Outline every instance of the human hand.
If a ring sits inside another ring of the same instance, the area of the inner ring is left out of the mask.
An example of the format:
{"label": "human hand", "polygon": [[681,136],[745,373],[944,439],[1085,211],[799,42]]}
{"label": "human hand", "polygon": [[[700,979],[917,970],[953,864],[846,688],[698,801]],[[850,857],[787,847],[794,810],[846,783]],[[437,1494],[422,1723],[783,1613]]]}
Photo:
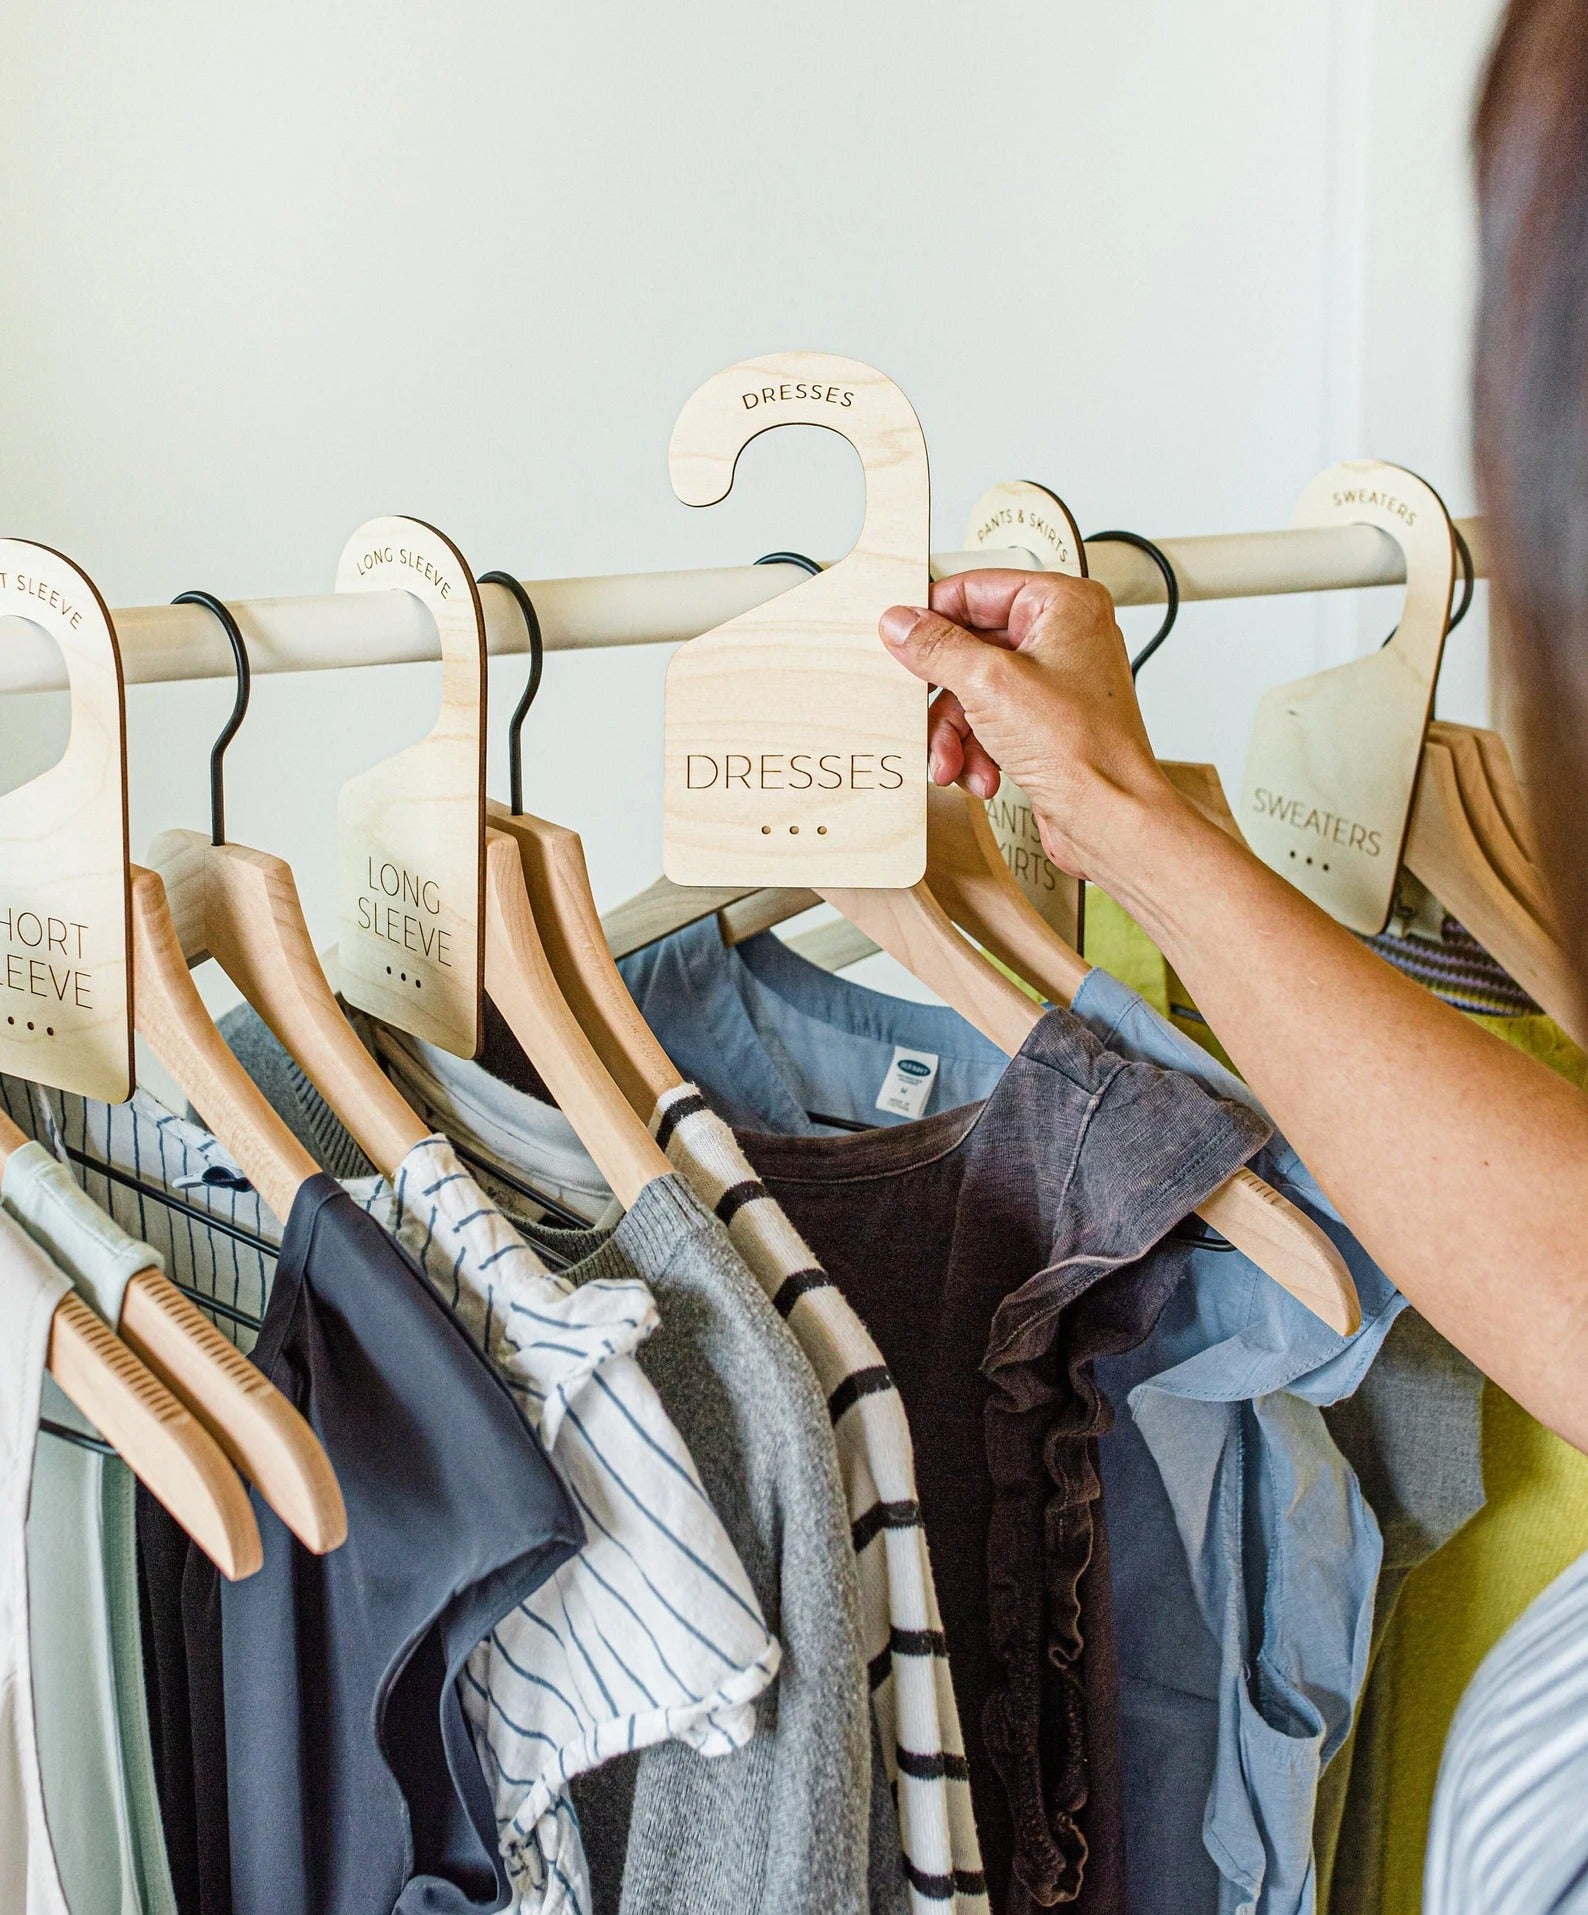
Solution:
{"label": "human hand", "polygon": [[940,786],[958,781],[980,799],[995,795],[1001,771],[1019,784],[1030,799],[1048,858],[1072,876],[1106,879],[1113,852],[1140,820],[1142,805],[1174,804],[1176,795],[1158,767],[1146,734],[1111,596],[1100,583],[1063,575],[989,570],[954,575],[932,586],[930,611],[896,605],[880,621],[880,633],[894,656],[917,676],[942,688],[931,708],[928,743],[930,774]]}

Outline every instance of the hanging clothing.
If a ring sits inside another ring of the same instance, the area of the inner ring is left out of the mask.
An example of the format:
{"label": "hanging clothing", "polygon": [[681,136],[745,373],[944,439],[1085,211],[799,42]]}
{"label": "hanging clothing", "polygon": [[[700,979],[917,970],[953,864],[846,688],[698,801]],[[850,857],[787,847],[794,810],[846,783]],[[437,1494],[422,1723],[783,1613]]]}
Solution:
{"label": "hanging clothing", "polygon": [[900,1390],[915,1436],[921,1505],[935,1560],[958,1571],[941,1592],[947,1642],[964,1717],[973,1796],[994,1907],[1044,1906],[1079,1893],[1084,1873],[1099,1907],[1120,1906],[1121,1817],[1112,1659],[1094,1443],[1111,1415],[1092,1377],[1096,1360],[1140,1341],[1181,1276],[1186,1246],[1162,1240],[1260,1145],[1267,1127],[1243,1106],[1218,1104],[1188,1080],[1109,1056],[1068,1013],[1048,1013],[984,1104],[890,1130],[828,1138],[741,1137],[748,1157],[874,1334]]}
{"label": "hanging clothing", "polygon": [[[652,1124],[658,1140],[690,1187],[724,1224],[736,1249],[792,1331],[826,1395],[847,1500],[862,1609],[865,1654],[883,1779],[897,1813],[895,1830],[884,1790],[873,1788],[872,1907],[883,1905],[882,1856],[899,1850],[912,1908],[975,1915],[986,1906],[986,1885],[970,1794],[963,1738],[916,1488],[913,1449],[904,1408],[873,1339],[753,1172],[729,1129],[687,1083],[665,1096]],[[393,1031],[376,1031],[370,1040],[410,1102],[484,1140],[533,1133],[543,1138],[535,1174],[537,1187],[598,1217],[607,1208],[604,1184],[597,1194],[565,1146],[582,1150],[558,1113],[533,1100],[536,1078],[508,1029],[487,1004],[484,1071]],[[989,1044],[995,1082],[1006,1060]],[[935,1027],[947,1027],[953,1013],[931,1012]],[[318,1115],[311,1126],[317,1137],[327,1133]],[[959,1051],[965,1040],[945,1029]]]}
{"label": "hanging clothing", "polygon": [[50,1332],[54,1311],[72,1285],[11,1219],[0,1212],[0,1906],[19,1915],[70,1915],[46,1816],[32,1681],[26,1531]]}
{"label": "hanging clothing", "polygon": [[[266,1305],[253,1359],[307,1417],[335,1466],[348,1511],[348,1541],[322,1558],[304,1552],[255,1490],[252,1500],[266,1554],[262,1570],[228,1585],[189,1545],[180,1578],[181,1613],[154,1616],[169,1645],[156,1665],[185,1664],[194,1777],[160,1777],[194,1802],[207,1869],[199,1885],[241,1915],[357,1915],[499,1908],[508,1889],[490,1797],[456,1689],[461,1666],[499,1617],[552,1573],[582,1542],[580,1519],[513,1400],[404,1254],[329,1178],[315,1177],[297,1195],[271,1276],[273,1220],[217,1142],[138,1092],[129,1104],[110,1108],[0,1079],[7,1110],[65,1160],[92,1158],[109,1208],[134,1215],[182,1281]],[[185,1209],[162,1207],[152,1193],[175,1197]]]}
{"label": "hanging clothing", "polygon": [[[1405,1303],[1356,1242],[1287,1144],[1273,1136],[1251,1167],[1329,1233],[1352,1272],[1363,1320],[1351,1338],[1336,1333],[1227,1244],[1198,1248],[1182,1284],[1138,1349],[1098,1365],[1099,1383],[1124,1409],[1101,1445],[1104,1493],[1113,1515],[1114,1588],[1123,1694],[1128,1849],[1133,1906],[1165,1911],[1309,1915],[1314,1906],[1313,1819],[1320,1774],[1345,1739],[1365,1676],[1382,1541],[1374,1516],[1320,1409],[1357,1391]],[[1110,974],[1094,969],[1078,989],[1073,1009],[1113,1051],[1178,1069],[1221,1096],[1255,1105],[1248,1089]]]}
{"label": "hanging clothing", "polygon": [[1487,1657],[1459,1705],[1443,1755],[1429,1835],[1423,1909],[1426,1915],[1580,1915],[1588,1906],[1588,1587],[1588,1559],[1585,1554],[1539,1596]]}
{"label": "hanging clothing", "polygon": [[1492,1017],[1540,1016],[1542,1010],[1529,994],[1452,915],[1445,913],[1436,938],[1411,931],[1401,933],[1389,931],[1362,939],[1364,943],[1396,968],[1459,1010]]}
{"label": "hanging clothing", "polygon": [[[1588,1458],[1530,1417],[1412,1311],[1403,1312],[1357,1396],[1324,1409],[1332,1434],[1358,1475],[1383,1532],[1387,1557],[1376,1598],[1370,1673],[1351,1734],[1323,1776],[1315,1832],[1320,1904],[1340,1915],[1421,1915],[1427,1833],[1442,1749],[1460,1698],[1486,1654],[1557,1574],[1588,1549]],[[1588,1058],[1550,1019],[1497,1003],[1471,1020],[1586,1089]],[[1102,956],[1121,975],[1156,977],[1167,996],[1172,976],[1149,940],[1122,911],[1101,899]],[[1209,1036],[1176,1016],[1176,1028],[1202,1043]]]}
{"label": "hanging clothing", "polygon": [[[166,1856],[144,1691],[134,1522],[135,1478],[120,1460],[44,1432],[35,1459],[27,1561],[35,1703],[46,1807],[72,1915],[175,1915],[176,1904]],[[128,1236],[79,1189],[64,1166],[31,1141],[9,1155],[0,1192],[5,1210],[71,1279],[105,1323],[117,1327],[126,1285],[134,1275],[159,1263],[153,1250]],[[85,1432],[89,1426],[49,1378],[45,1379],[45,1415],[58,1424]]]}
{"label": "hanging clothing", "polygon": [[[890,1907],[903,1891],[883,1866],[889,1852],[900,1854],[911,1908],[974,1915],[986,1907],[986,1887],[970,1798],[963,1741],[916,1491],[910,1434],[902,1405],[874,1342],[755,1176],[729,1131],[688,1085],[666,1096],[653,1124],[658,1140],[695,1194],[712,1209],[810,1361],[829,1405],[855,1550],[878,1760],[870,1843],[872,1908]],[[489,1001],[483,1069],[354,1015],[355,1025],[413,1107],[490,1159],[500,1177],[508,1160],[532,1171],[536,1193],[591,1222],[612,1211],[610,1194],[565,1119],[535,1094],[544,1088]],[[239,1011],[223,1021],[228,1041],[305,1141],[346,1165],[349,1139],[258,1018]],[[511,1201],[540,1215],[521,1175]]]}
{"label": "hanging clothing", "polygon": [[[633,998],[677,1068],[734,1128],[795,1136],[903,1123],[980,1101],[988,1095],[1009,1060],[951,1008],[898,1001],[822,971],[769,932],[727,947],[713,915],[623,959],[619,967]],[[902,1021],[910,1027],[907,1041],[897,1035]]]}
{"label": "hanging clothing", "polygon": [[595,1278],[578,1285],[551,1273],[438,1136],[411,1150],[392,1181],[350,1186],[350,1194],[419,1260],[454,1316],[502,1375],[573,1496],[586,1529],[585,1547],[498,1622],[465,1665],[464,1700],[487,1774],[494,1777],[497,1825],[518,1911],[584,1911],[592,1905],[588,1870],[567,1783],[610,1758],[673,1738],[709,1759],[745,1746],[756,1728],[756,1701],[774,1677],[779,1657],[747,1577],[703,1489],[692,1459],[633,1355],[659,1322],[651,1291],[636,1277]]}
{"label": "hanging clothing", "polygon": [[[827,1408],[810,1366],[718,1223],[681,1180],[655,1179],[610,1231],[553,1225],[537,1189],[542,1162],[558,1208],[609,1214],[612,1199],[559,1111],[481,1069],[382,1030],[378,1055],[414,1108],[447,1137],[487,1194],[577,1297],[586,1285],[642,1278],[656,1299],[660,1322],[635,1355],[684,1441],[784,1655],[776,1684],[757,1711],[756,1733],[742,1750],[708,1762],[676,1741],[618,1757],[572,1781],[599,1915],[694,1915],[700,1908],[744,1909],[754,1915],[803,1915],[812,1909],[879,1915],[906,1907],[897,1824],[879,1771],[885,1816],[876,1812],[858,1581]],[[346,1143],[310,1085],[292,1086],[277,1060],[258,1074],[271,1081],[300,1137],[318,1137],[334,1160],[347,1162]],[[223,1020],[228,1041],[249,1071],[275,1041],[250,1012]],[[503,1028],[493,1012],[486,1029],[500,1043]],[[367,1020],[354,1025],[374,1043]]]}
{"label": "hanging clothing", "polygon": [[657,1139],[696,1191],[726,1225],[736,1247],[794,1333],[824,1389],[845,1487],[864,1614],[865,1645],[874,1719],[884,1770],[895,1799],[904,1870],[915,1911],[950,1908],[956,1915],[977,1915],[989,1905],[962,1731],[917,1488],[912,1437],[899,1392],[869,1332],[752,1169],[731,1131],[690,1084],[663,1097],[656,1124]]}

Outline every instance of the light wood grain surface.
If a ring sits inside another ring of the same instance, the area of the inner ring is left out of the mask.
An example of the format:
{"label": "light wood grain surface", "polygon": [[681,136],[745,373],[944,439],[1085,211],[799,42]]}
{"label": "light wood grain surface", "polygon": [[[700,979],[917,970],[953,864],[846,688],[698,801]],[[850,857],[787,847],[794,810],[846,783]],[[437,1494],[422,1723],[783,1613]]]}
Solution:
{"label": "light wood grain surface", "polygon": [[127,1099],[133,1080],[126,772],[121,664],[111,617],[90,578],[65,556],[27,540],[0,539],[0,615],[19,614],[49,634],[64,657],[72,704],[69,740],[63,757],[38,777],[0,797],[0,1071],[111,1103]]}
{"label": "light wood grain surface", "polygon": [[1259,856],[1348,927],[1361,933],[1381,932],[1389,918],[1449,615],[1456,560],[1451,521],[1437,493],[1414,474],[1380,461],[1345,462],[1322,473],[1304,492],[1293,521],[1298,526],[1369,523],[1390,534],[1404,549],[1407,585],[1399,626],[1390,644],[1359,659],[1268,691],[1258,707],[1237,814],[1244,836]]}
{"label": "light wood grain surface", "polygon": [[[997,549],[1023,545],[1041,560],[1044,570],[1075,576],[1087,576],[1087,557],[1077,524],[1065,503],[1048,489],[1032,481],[1010,481],[993,485],[973,506],[966,531],[966,549]],[[993,833],[1012,874],[1040,914],[1068,944],[1078,941],[1078,882],[1047,859],[1028,797],[1015,781],[1004,776],[998,793],[985,806]]]}
{"label": "light wood grain surface", "polygon": [[688,505],[707,506],[727,496],[743,446],[759,434],[783,425],[817,425],[846,437],[860,455],[866,480],[866,515],[854,549],[830,569],[689,642],[672,659],[667,678],[664,764],[664,870],[678,884],[906,886],[920,878],[925,864],[925,687],[887,654],[876,629],[881,613],[894,603],[925,604],[928,592],[929,483],[924,438],[910,402],[891,381],[870,367],[831,354],[792,352],[744,362],[709,379],[685,405],[673,432],[669,460],[674,489]]}
{"label": "light wood grain surface", "polygon": [[486,655],[483,615],[471,570],[452,542],[434,528],[410,517],[369,520],[347,543],[337,571],[338,591],[408,591],[428,606],[440,638],[443,694],[436,724],[425,738],[344,784],[338,808],[341,988],[347,1000],[383,1021],[459,1056],[472,1057],[478,1049],[484,970],[484,750]]}

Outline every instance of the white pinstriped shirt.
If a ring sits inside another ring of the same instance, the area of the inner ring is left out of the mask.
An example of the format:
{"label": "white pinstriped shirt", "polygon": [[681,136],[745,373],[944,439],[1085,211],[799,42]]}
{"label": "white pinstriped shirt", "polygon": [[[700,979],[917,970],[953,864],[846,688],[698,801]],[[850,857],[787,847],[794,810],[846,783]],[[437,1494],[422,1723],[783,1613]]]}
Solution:
{"label": "white pinstriped shirt", "polygon": [[[345,1186],[412,1254],[468,1335],[502,1374],[581,1510],[586,1546],[495,1628],[469,1659],[462,1697],[495,1795],[498,1827],[519,1915],[590,1915],[593,1897],[567,1785],[572,1777],[626,1750],[676,1738],[710,1758],[743,1746],[755,1731],[755,1700],[774,1678],[780,1657],[748,1578],[700,1483],[687,1449],[631,1354],[657,1322],[654,1300],[639,1279],[570,1284],[542,1264],[440,1137],[411,1151],[392,1184],[370,1177]],[[107,1106],[0,1079],[0,1108],[70,1162],[98,1202],[161,1252],[172,1272],[227,1313],[263,1316],[282,1228],[213,1137],[139,1091],[128,1105]],[[176,1195],[183,1209],[154,1201],[155,1191]]]}

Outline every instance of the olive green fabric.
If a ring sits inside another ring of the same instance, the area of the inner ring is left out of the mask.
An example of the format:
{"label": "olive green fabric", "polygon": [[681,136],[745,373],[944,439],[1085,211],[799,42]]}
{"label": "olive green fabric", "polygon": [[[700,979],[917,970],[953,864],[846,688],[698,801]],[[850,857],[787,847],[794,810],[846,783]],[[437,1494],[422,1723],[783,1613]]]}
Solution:
{"label": "olive green fabric", "polygon": [[1110,973],[1139,994],[1162,1017],[1234,1073],[1234,1065],[1195,1006],[1180,980],[1144,931],[1119,904],[1095,886],[1085,888],[1082,948],[1086,961]]}

